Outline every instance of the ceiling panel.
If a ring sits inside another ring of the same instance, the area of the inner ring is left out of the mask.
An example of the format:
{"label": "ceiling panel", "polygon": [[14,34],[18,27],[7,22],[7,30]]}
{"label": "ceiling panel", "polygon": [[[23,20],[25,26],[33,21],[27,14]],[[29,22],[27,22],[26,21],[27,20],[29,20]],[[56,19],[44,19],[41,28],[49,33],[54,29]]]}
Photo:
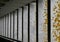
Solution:
{"label": "ceiling panel", "polygon": [[3,7],[6,3],[7,2],[9,2],[9,0],[0,0],[0,10],[2,6]]}
{"label": "ceiling panel", "polygon": [[4,6],[6,4],[4,3],[0,3],[0,7]]}
{"label": "ceiling panel", "polygon": [[10,0],[0,0],[0,2],[8,2]]}

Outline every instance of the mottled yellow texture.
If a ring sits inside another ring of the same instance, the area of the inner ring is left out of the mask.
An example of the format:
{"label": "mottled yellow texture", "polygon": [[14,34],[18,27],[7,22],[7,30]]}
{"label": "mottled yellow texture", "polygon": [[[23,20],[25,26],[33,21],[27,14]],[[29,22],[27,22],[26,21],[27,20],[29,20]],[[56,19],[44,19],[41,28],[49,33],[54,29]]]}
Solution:
{"label": "mottled yellow texture", "polygon": [[[56,12],[55,15],[57,16],[53,19],[54,21],[53,28],[54,26],[53,35],[54,33],[53,37],[55,37],[56,42],[60,42],[60,31],[59,33],[60,29],[60,4],[59,0],[57,1],[57,5],[55,7],[54,5],[53,11],[57,11]],[[57,8],[57,6],[58,6],[58,7]],[[57,9],[58,10],[56,10],[56,9]],[[57,33],[58,33],[58,34],[57,35]]]}

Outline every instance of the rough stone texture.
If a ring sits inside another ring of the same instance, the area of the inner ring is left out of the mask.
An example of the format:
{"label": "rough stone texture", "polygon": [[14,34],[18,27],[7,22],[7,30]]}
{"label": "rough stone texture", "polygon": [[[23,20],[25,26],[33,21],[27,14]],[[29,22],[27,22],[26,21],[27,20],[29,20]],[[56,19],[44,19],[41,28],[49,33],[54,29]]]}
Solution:
{"label": "rough stone texture", "polygon": [[36,42],[36,3],[31,3],[30,6],[30,42]]}
{"label": "rough stone texture", "polygon": [[23,42],[28,42],[28,6],[24,6],[23,18],[24,19],[23,24]]}
{"label": "rough stone texture", "polygon": [[18,40],[22,41],[22,8],[19,8],[18,15]]}

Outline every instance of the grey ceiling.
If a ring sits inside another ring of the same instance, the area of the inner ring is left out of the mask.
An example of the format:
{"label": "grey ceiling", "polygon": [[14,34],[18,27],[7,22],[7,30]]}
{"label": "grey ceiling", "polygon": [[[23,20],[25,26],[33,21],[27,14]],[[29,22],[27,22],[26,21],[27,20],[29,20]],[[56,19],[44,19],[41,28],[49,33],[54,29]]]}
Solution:
{"label": "grey ceiling", "polygon": [[9,13],[15,10],[15,9],[19,9],[21,6],[25,6],[27,4],[32,2],[33,1],[37,1],[35,0],[0,0],[0,4],[1,3],[4,5],[0,5],[0,9],[1,7],[0,12],[0,17],[1,17],[7,14],[8,13]]}
{"label": "grey ceiling", "polygon": [[9,0],[0,0],[0,8],[4,6],[8,1],[9,3]]}

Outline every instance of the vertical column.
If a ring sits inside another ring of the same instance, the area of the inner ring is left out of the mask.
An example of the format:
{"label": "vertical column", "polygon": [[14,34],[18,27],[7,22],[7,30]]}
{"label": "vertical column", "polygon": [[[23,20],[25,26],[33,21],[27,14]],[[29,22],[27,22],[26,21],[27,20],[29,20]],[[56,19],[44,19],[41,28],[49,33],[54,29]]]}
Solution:
{"label": "vertical column", "polygon": [[[6,16],[4,16],[4,28],[6,28],[6,20]],[[6,29],[4,31],[6,37]]]}
{"label": "vertical column", "polygon": [[2,27],[3,25],[2,34],[4,37],[4,17],[2,17]]}
{"label": "vertical column", "polygon": [[5,26],[6,24],[5,32],[6,30],[6,35],[5,35],[7,38],[7,14],[6,16],[6,23]]}
{"label": "vertical column", "polygon": [[7,38],[9,34],[9,15],[7,15]]}
{"label": "vertical column", "polygon": [[48,42],[48,18],[47,5],[47,0],[39,0],[38,3],[38,22],[39,20],[38,25],[38,42]]}
{"label": "vertical column", "polygon": [[4,19],[4,15],[3,17],[3,36],[5,36],[5,25],[4,27],[5,23],[4,25],[5,20]]}
{"label": "vertical column", "polygon": [[0,17],[0,29],[2,30],[0,30],[2,37],[3,35],[3,17]]}
{"label": "vertical column", "polygon": [[10,39],[10,12],[9,14],[9,21],[8,25],[9,23],[8,28],[8,36]]}
{"label": "vertical column", "polygon": [[7,14],[6,17],[6,37],[8,37],[8,30],[9,20],[7,19],[9,19]]}
{"label": "vertical column", "polygon": [[13,40],[13,11],[10,15],[11,19],[11,37]]}
{"label": "vertical column", "polygon": [[6,36],[6,14],[5,16],[5,38]]}
{"label": "vertical column", "polygon": [[0,35],[3,35],[3,20],[2,22],[3,18],[1,16],[0,19]]}
{"label": "vertical column", "polygon": [[23,24],[23,42],[28,42],[28,6],[24,6],[23,15],[23,21],[24,19]]}
{"label": "vertical column", "polygon": [[4,17],[2,17],[2,25],[1,23],[2,27],[2,36],[4,36]]}
{"label": "vertical column", "polygon": [[51,0],[51,42],[60,42],[60,0]]}
{"label": "vertical column", "polygon": [[30,42],[36,42],[36,3],[31,3],[30,6]]}
{"label": "vertical column", "polygon": [[19,8],[18,13],[18,40],[21,41],[22,41],[22,8]]}
{"label": "vertical column", "polygon": [[18,39],[18,9],[16,9],[17,14],[16,12],[17,16],[17,24],[16,22],[17,26],[17,32],[16,30],[17,34],[16,32],[17,36],[17,41]]}
{"label": "vertical column", "polygon": [[5,15],[4,17],[4,37],[5,35]]}
{"label": "vertical column", "polygon": [[15,11],[14,14],[14,39],[18,40],[17,39],[17,11]]}

